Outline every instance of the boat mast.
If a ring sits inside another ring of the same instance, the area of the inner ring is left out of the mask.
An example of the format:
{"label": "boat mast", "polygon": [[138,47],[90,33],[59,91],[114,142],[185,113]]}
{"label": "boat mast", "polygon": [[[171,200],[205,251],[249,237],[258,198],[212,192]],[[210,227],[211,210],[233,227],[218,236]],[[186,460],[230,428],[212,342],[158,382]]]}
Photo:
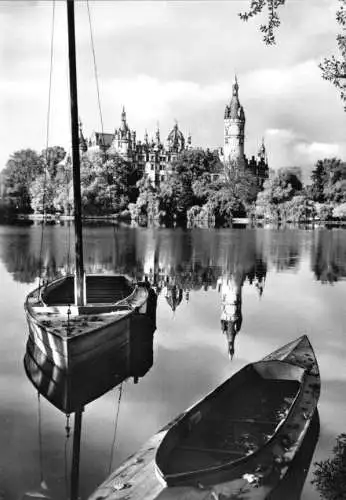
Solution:
{"label": "boat mast", "polygon": [[69,57],[70,102],[71,122],[72,146],[73,182],[74,202],[74,215],[75,237],[75,262],[76,272],[75,295],[75,305],[80,306],[85,305],[84,274],[83,249],[82,238],[82,222],[81,199],[80,172],[79,138],[78,115],[77,86],[76,61],[75,38],[74,5],[74,0],[66,0],[67,4],[68,35]]}

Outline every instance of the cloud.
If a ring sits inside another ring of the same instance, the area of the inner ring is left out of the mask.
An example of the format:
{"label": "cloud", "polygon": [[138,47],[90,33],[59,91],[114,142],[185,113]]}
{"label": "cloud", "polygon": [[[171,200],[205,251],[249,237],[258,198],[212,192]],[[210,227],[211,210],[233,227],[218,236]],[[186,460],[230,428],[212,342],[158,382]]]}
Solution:
{"label": "cloud", "polygon": [[[346,142],[338,143],[330,143],[313,141],[309,141],[308,137],[299,134],[290,129],[267,129],[265,133],[266,141],[272,159],[274,164],[280,164],[284,166],[299,166],[314,165],[320,159],[335,157],[342,158],[346,156]],[[275,156],[275,161],[272,157]],[[283,164],[287,161],[286,165]]]}

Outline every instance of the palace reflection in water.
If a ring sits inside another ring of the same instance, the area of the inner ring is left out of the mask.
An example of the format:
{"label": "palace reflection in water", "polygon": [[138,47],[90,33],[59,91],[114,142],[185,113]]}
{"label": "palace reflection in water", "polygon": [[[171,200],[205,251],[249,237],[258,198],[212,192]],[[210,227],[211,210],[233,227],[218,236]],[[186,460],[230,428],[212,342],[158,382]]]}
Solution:
{"label": "palace reflection in water", "polygon": [[[116,349],[104,362],[96,362],[85,372],[64,375],[44,362],[33,346],[28,345],[25,360],[26,371],[36,390],[44,396],[41,400],[42,453],[40,452],[37,429],[39,416],[34,388],[27,380],[21,363],[26,349],[25,320],[22,307],[26,293],[32,286],[42,268],[45,279],[72,272],[73,251],[72,232],[68,226],[45,226],[44,243],[41,251],[41,226],[0,226],[0,277],[4,287],[0,306],[4,329],[0,340],[3,404],[1,411],[0,441],[7,453],[0,452],[0,491],[5,498],[34,498],[24,494],[37,491],[55,498],[65,497],[65,424],[56,414],[69,415],[84,407],[81,433],[80,496],[85,499],[108,474],[109,464],[105,464],[113,439],[120,385],[124,388],[113,456],[113,467],[117,466],[152,434],[235,371],[302,333],[308,333],[320,362],[323,386],[320,408],[322,431],[313,460],[326,459],[337,434],[343,432],[346,406],[341,396],[346,389],[344,328],[346,313],[343,305],[346,285],[346,232],[339,230],[300,231],[296,230],[177,230],[97,226],[88,226],[85,231],[87,270],[95,272],[120,272],[149,282],[157,297],[157,331],[141,335],[139,344],[132,337],[129,351]],[[307,479],[301,498],[308,500],[316,499],[316,492]],[[49,492],[40,487],[40,461]],[[68,469],[71,470],[72,435],[70,431]],[[128,377],[138,379],[138,385],[130,383]],[[12,445],[5,446],[10,436]],[[70,416],[69,426],[74,427]]]}

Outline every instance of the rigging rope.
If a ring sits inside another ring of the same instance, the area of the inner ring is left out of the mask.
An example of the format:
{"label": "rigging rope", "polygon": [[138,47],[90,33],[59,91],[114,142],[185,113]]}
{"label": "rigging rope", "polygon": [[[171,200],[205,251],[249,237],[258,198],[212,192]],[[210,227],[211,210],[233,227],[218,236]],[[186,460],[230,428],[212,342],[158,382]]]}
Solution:
{"label": "rigging rope", "polygon": [[108,474],[112,473],[111,472],[113,460],[114,451],[116,439],[116,434],[117,430],[118,422],[120,407],[121,400],[123,387],[123,383],[121,383],[119,389],[119,394],[117,406],[117,410],[114,428],[114,432],[112,444],[110,460]]}
{"label": "rigging rope", "polygon": [[96,59],[96,55],[94,43],[92,26],[90,10],[89,4],[89,0],[86,1],[88,14],[90,33],[90,37],[93,56],[94,70],[96,86],[98,102],[99,113],[100,117],[102,136],[102,140],[103,146],[105,146],[104,141],[104,130],[102,112],[101,105],[99,88],[98,73]]}
{"label": "rigging rope", "polygon": [[[52,23],[51,32],[50,55],[49,85],[48,94],[47,123],[46,124],[46,148],[45,155],[44,178],[43,189],[42,206],[43,218],[45,213],[46,190],[47,180],[48,151],[49,137],[50,114],[51,106],[51,95],[52,81],[53,65],[54,43],[55,21],[55,0],[53,0],[52,9]],[[39,257],[39,290],[42,285],[42,255],[43,251],[44,231],[45,223],[44,225],[44,218],[43,220],[41,232],[40,250]]]}
{"label": "rigging rope", "polygon": [[40,394],[39,392],[37,393],[38,399],[38,427],[39,447],[39,453],[40,473],[40,483],[42,483],[43,479],[43,469],[42,450],[42,438],[41,419],[41,411],[40,398]]}

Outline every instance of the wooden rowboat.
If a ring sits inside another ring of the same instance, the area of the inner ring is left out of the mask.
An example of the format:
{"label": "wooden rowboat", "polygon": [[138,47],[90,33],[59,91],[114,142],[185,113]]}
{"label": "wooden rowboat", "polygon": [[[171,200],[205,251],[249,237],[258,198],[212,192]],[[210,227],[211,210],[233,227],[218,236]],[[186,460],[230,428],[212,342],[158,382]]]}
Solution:
{"label": "wooden rowboat", "polygon": [[25,303],[25,309],[29,330],[29,335],[32,340],[42,352],[46,356],[57,366],[62,369],[68,369],[86,361],[92,356],[106,352],[117,343],[127,341],[131,318],[133,314],[146,314],[149,291],[147,284],[135,284],[127,277],[120,275],[91,275],[86,277],[86,303],[83,307],[74,305],[74,276],[69,276],[58,279],[44,287],[43,291],[38,289],[29,294]]}
{"label": "wooden rowboat", "polygon": [[[259,361],[246,366],[178,418],[168,430],[156,452],[155,466],[158,479],[167,486],[195,487],[212,491],[217,495],[221,494],[228,498],[266,498],[285,475],[291,462],[301,446],[316,410],[320,389],[320,377],[315,355],[307,336],[302,336]],[[245,496],[230,496],[246,492]]]}

